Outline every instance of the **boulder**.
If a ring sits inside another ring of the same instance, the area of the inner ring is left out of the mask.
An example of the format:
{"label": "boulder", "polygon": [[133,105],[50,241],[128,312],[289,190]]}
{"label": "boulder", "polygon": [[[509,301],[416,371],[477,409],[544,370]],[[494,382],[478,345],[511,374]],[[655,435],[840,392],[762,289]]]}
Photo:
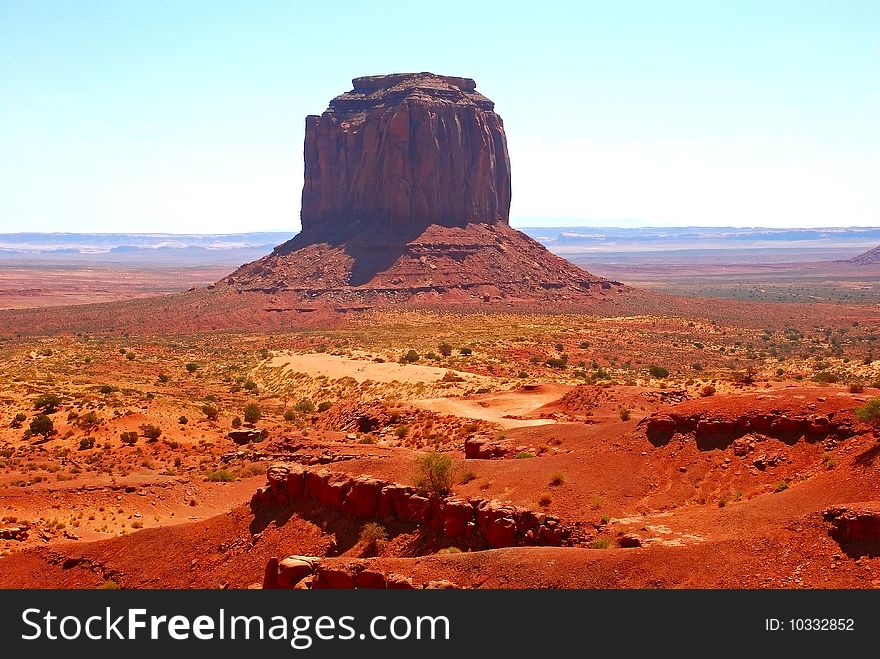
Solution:
{"label": "boulder", "polygon": [[376,515],[379,510],[380,498],[382,490],[382,482],[373,478],[361,477],[351,481],[351,487],[345,497],[343,504],[343,510],[358,517],[371,517]]}

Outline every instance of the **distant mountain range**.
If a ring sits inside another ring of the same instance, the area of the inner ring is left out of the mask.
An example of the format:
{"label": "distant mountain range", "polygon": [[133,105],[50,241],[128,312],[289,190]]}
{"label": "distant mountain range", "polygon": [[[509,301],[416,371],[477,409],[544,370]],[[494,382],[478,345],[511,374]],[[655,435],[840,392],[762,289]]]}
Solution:
{"label": "distant mountain range", "polygon": [[[619,252],[661,252],[673,250],[774,250],[836,253],[854,256],[880,244],[880,227],[840,227],[797,229],[786,228],[680,227],[520,227],[521,230],[558,254],[603,254]],[[294,232],[253,232],[236,234],[60,233],[0,233],[0,261],[24,261],[35,258],[42,262],[78,262],[161,263],[172,265],[230,264],[237,265],[257,259],[292,237]]]}

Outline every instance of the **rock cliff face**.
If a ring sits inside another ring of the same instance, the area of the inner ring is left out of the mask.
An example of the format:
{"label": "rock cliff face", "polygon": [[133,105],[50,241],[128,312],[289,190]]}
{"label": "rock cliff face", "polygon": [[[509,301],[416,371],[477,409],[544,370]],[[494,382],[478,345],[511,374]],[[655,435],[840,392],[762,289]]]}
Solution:
{"label": "rock cliff face", "polygon": [[430,225],[463,226],[468,223],[507,223],[511,196],[510,165],[502,119],[494,112],[494,103],[476,91],[476,84],[472,79],[419,73],[361,77],[353,80],[353,90],[334,98],[323,115],[306,117],[305,158],[305,179],[302,197],[302,227],[307,234],[331,224],[377,223],[389,227],[426,227]]}
{"label": "rock cliff face", "polygon": [[491,101],[480,94],[473,79],[417,73],[355,78],[353,90],[333,99],[323,115],[307,117],[301,233],[260,260],[243,266],[220,283],[241,292],[254,291],[272,294],[271,310],[312,311],[302,303],[329,303],[346,309],[387,302],[462,303],[501,300],[567,304],[602,299],[623,290],[621,285],[592,275],[547,251],[542,245],[507,224],[511,197],[510,165],[503,124]]}

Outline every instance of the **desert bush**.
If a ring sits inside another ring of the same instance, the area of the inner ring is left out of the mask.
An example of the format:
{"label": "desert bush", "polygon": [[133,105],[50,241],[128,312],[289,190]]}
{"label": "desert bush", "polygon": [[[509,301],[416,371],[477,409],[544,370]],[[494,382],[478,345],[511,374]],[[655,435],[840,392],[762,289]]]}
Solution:
{"label": "desert bush", "polygon": [[161,429],[157,426],[153,424],[144,424],[140,426],[140,429],[144,437],[145,437],[152,442],[158,440],[162,433]]}
{"label": "desert bush", "polygon": [[396,428],[394,432],[395,436],[401,439],[405,437],[409,432],[409,426],[405,425],[402,425]]}
{"label": "desert bush", "polygon": [[665,378],[669,376],[669,370],[663,367],[651,364],[648,370],[652,377],[660,379]]}
{"label": "desert bush", "polygon": [[458,481],[461,485],[466,484],[476,479],[477,477],[473,471],[469,470],[461,474]]}
{"label": "desert bush", "polygon": [[786,490],[790,487],[788,482],[783,480],[784,481],[779,481],[775,486],[774,488],[774,492],[781,492]]}
{"label": "desert bush", "polygon": [[590,346],[590,342],[586,341],[583,341],[579,343],[579,348],[584,349],[588,349]]}
{"label": "desert bush", "polygon": [[99,392],[102,394],[110,394],[116,392],[118,388],[106,384],[99,387]]}
{"label": "desert bush", "polygon": [[538,505],[542,507],[546,507],[552,503],[552,497],[549,493],[544,493],[539,497],[538,501]]}
{"label": "desert bush", "polygon": [[158,378],[159,382],[163,383],[167,383],[170,379],[168,375],[164,373],[159,373]]}
{"label": "desert bush", "polygon": [[550,486],[561,486],[565,482],[566,478],[564,474],[559,472],[552,474],[550,481]]}
{"label": "desert bush", "polygon": [[402,363],[415,363],[419,361],[420,357],[416,351],[411,349],[403,355],[401,356],[400,361]]}
{"label": "desert bush", "polygon": [[622,407],[619,411],[619,417],[621,421],[625,422],[630,420],[631,416],[631,412],[627,407]]}
{"label": "desert bush", "polygon": [[834,383],[838,382],[839,378],[836,374],[825,370],[822,370],[814,375],[813,381],[825,383]]}
{"label": "desert bush", "polygon": [[563,369],[567,366],[567,359],[563,359],[562,357],[551,357],[546,360],[545,363],[548,366],[552,368]]}
{"label": "desert bush", "polygon": [[864,392],[864,385],[857,383],[851,383],[848,387],[849,393],[858,394]]}
{"label": "desert bush", "polygon": [[445,548],[442,548],[435,553],[439,555],[463,553],[459,547],[454,546],[450,546]]}
{"label": "desert bush", "polygon": [[243,411],[244,417],[245,422],[249,424],[253,424],[257,422],[261,417],[261,410],[259,406],[255,403],[250,403],[246,405]]}
{"label": "desert bush", "polygon": [[606,549],[612,546],[611,540],[607,538],[598,538],[591,543],[590,547],[593,549]]}
{"label": "desert bush", "polygon": [[219,415],[219,410],[214,406],[208,403],[207,403],[202,406],[201,410],[207,419],[212,421],[216,421]]}
{"label": "desert bush", "polygon": [[256,392],[258,389],[258,385],[252,379],[248,379],[241,385],[245,390],[251,392]]}
{"label": "desert bush", "polygon": [[437,347],[439,351],[442,356],[447,357],[452,354],[453,348],[450,344],[446,342],[442,342]]}
{"label": "desert bush", "polygon": [[54,430],[54,425],[52,419],[45,414],[39,414],[31,420],[29,427],[31,434],[36,435],[42,435],[47,438]]}
{"label": "desert bush", "polygon": [[20,412],[15,415],[11,424],[12,428],[19,428],[27,418],[27,414]]}
{"label": "desert bush", "polygon": [[95,439],[92,437],[83,437],[80,441],[79,446],[79,450],[85,450],[92,449],[95,444]]}
{"label": "desert bush", "polygon": [[359,538],[361,542],[368,546],[378,548],[378,545],[387,541],[388,534],[385,528],[382,524],[375,522],[367,522],[361,529]]}
{"label": "desert bush", "polygon": [[294,407],[295,411],[304,414],[310,414],[315,412],[315,406],[312,400],[304,398],[297,402]]}
{"label": "desert bush", "polygon": [[237,480],[237,476],[226,470],[223,469],[215,471],[206,474],[205,479],[210,482],[232,482]]}
{"label": "desert bush", "polygon": [[464,356],[468,356],[472,354],[473,352],[472,348],[468,347],[464,346],[466,347],[461,347],[459,350],[459,354]]}
{"label": "desert bush", "polygon": [[707,384],[701,388],[700,392],[700,396],[705,397],[709,397],[715,394],[716,390],[714,386]]}
{"label": "desert bush", "polygon": [[120,433],[120,438],[122,442],[130,446],[135,444],[137,441],[139,436],[137,432],[133,431],[129,431]]}
{"label": "desert bush", "polygon": [[87,431],[95,427],[100,424],[101,420],[98,416],[95,411],[92,410],[78,417],[77,424],[79,428]]}
{"label": "desert bush", "polygon": [[180,416],[178,420],[179,425],[184,425],[188,424],[188,418],[185,416]]}
{"label": "desert bush", "polygon": [[440,496],[445,496],[451,490],[453,482],[452,469],[452,460],[449,456],[438,453],[430,453],[417,459],[415,467],[415,486],[423,492]]}
{"label": "desert bush", "polygon": [[317,411],[320,413],[324,412],[328,410],[333,406],[332,402],[328,401],[322,401],[318,406]]}
{"label": "desert bush", "polygon": [[127,352],[126,352],[125,356],[127,360],[131,361],[135,360],[136,356],[134,352],[130,351],[129,351]]}
{"label": "desert bush", "polygon": [[287,421],[294,421],[296,418],[296,412],[292,409],[286,409],[283,415],[283,418]]}
{"label": "desert bush", "polygon": [[516,459],[529,459],[534,457],[534,454],[530,452],[527,451],[518,452],[515,456]]}
{"label": "desert bush", "polygon": [[185,369],[191,374],[195,372],[199,367],[197,363],[193,362],[190,362],[185,365]]}
{"label": "desert bush", "polygon": [[45,414],[52,414],[56,412],[61,403],[61,398],[54,394],[44,394],[37,398],[34,403],[34,409],[40,410]]}
{"label": "desert bush", "polygon": [[236,416],[231,421],[231,425],[233,429],[239,429],[242,424],[242,420],[240,417]]}
{"label": "desert bush", "polygon": [[855,415],[861,422],[876,424],[874,425],[880,424],[880,398],[873,398],[866,402],[863,406],[855,408]]}

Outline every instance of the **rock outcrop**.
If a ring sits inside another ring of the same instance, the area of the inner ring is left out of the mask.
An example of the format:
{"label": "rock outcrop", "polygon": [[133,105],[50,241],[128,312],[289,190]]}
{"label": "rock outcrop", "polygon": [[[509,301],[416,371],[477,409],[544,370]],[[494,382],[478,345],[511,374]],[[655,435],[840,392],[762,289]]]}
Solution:
{"label": "rock outcrop", "polygon": [[445,302],[490,302],[496,300],[547,300],[562,304],[602,299],[624,289],[620,284],[597,277],[550,253],[541,245],[508,225],[511,196],[511,170],[503,124],[491,101],[478,92],[472,79],[416,73],[355,78],[352,90],[332,100],[324,114],[306,118],[305,177],[302,195],[302,232],[260,260],[243,266],[219,283],[240,292],[271,293],[273,309],[305,310],[302,302],[327,302],[346,308],[392,301]]}
{"label": "rock outcrop", "polygon": [[561,524],[557,517],[492,500],[473,498],[439,497],[424,494],[409,486],[364,476],[352,477],[322,469],[309,469],[295,463],[271,465],[267,472],[268,483],[255,492],[251,501],[251,508],[257,514],[304,500],[325,508],[343,512],[359,518],[393,520],[412,523],[443,536],[448,540],[476,548],[495,548],[533,545],[556,546],[577,544],[581,530]]}
{"label": "rock outcrop", "polygon": [[864,555],[875,556],[880,555],[880,502],[869,502],[857,504],[831,507],[821,512],[824,521],[830,523],[829,535],[851,556],[860,556]]}
{"label": "rock outcrop", "polygon": [[309,556],[293,555],[280,560],[274,558],[267,562],[262,588],[267,589],[452,589],[458,589],[457,585],[447,580],[433,580],[425,583],[417,584],[410,578],[396,573],[386,573],[376,568],[370,560],[331,559]]}
{"label": "rock outcrop", "polygon": [[511,197],[510,164],[502,119],[494,111],[494,103],[478,92],[474,79],[418,73],[362,77],[353,79],[353,90],[334,98],[323,115],[306,117],[305,150],[305,178],[302,196],[302,232],[313,233],[329,225],[365,222],[399,228],[430,225],[463,226],[469,223],[507,223]]}
{"label": "rock outcrop", "polygon": [[880,245],[849,260],[849,262],[859,265],[865,265],[880,264]]}

